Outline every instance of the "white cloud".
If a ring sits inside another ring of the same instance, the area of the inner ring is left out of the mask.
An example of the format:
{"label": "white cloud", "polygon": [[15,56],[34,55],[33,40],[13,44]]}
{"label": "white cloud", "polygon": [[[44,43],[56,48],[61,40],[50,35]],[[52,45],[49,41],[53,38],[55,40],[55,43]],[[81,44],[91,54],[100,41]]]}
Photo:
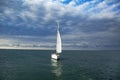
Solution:
{"label": "white cloud", "polygon": [[30,19],[34,21],[38,20],[37,19],[37,17],[36,13],[35,13],[31,11],[23,11],[20,13],[20,17],[24,20],[26,20],[26,21]]}
{"label": "white cloud", "polygon": [[31,6],[32,5],[37,5],[37,6],[45,0],[23,0],[24,4],[26,5],[26,4]]}
{"label": "white cloud", "polygon": [[73,21],[71,20],[67,21],[66,20],[66,25],[68,25],[68,26],[72,25]]}
{"label": "white cloud", "polygon": [[[95,5],[97,6],[90,9],[89,10],[88,12],[90,13],[89,17],[91,18],[89,19],[110,19],[115,18],[117,13],[118,13],[118,11],[114,11],[114,8],[118,7],[120,4],[118,3],[117,3],[113,5],[108,5],[108,2],[105,1],[101,2],[97,5]],[[96,12],[95,13],[95,11],[96,11]],[[118,15],[117,14],[117,16],[118,16]]]}
{"label": "white cloud", "polygon": [[52,42],[46,42],[42,41],[42,42],[38,40],[39,41],[34,42],[36,41],[30,41],[30,39],[36,39],[39,37],[29,36],[10,36],[12,37],[9,36],[11,38],[6,38],[7,36],[4,36],[4,38],[0,39],[1,44],[0,42],[0,48],[2,48],[7,49],[5,48],[12,49],[17,49],[15,48],[20,49],[30,49],[28,48],[33,49],[53,49],[54,46],[55,48],[55,44]]}
{"label": "white cloud", "polygon": [[[117,33],[115,33],[116,27],[114,28],[110,28],[114,26],[112,25],[118,23],[120,19],[120,15],[118,14],[119,10],[114,11],[114,8],[120,6],[119,2],[112,5],[106,5],[110,2],[106,0],[105,0],[97,4],[94,4],[99,0],[95,0],[78,5],[76,5],[76,1],[80,1],[78,0],[72,0],[69,4],[65,4],[61,3],[61,0],[55,0],[56,1],[50,0],[22,0],[23,2],[22,9],[18,10],[16,9],[18,8],[5,8],[4,12],[3,12],[6,16],[11,18],[12,19],[16,18],[15,16],[19,17],[23,19],[25,24],[22,25],[26,26],[30,26],[30,25],[35,28],[36,28],[36,24],[38,28],[39,27],[43,26],[42,29],[44,29],[47,27],[52,28],[53,24],[50,22],[55,22],[56,20],[60,20],[63,32],[62,39],[63,37],[63,42],[66,41],[75,41],[75,45],[77,46],[91,45],[91,43],[96,43],[98,45],[102,43],[111,43],[107,40],[110,38],[116,38],[115,36],[119,37]],[[116,21],[118,20],[118,22],[115,22],[111,25],[108,22],[104,23],[104,19],[113,20],[115,20],[116,17]],[[56,39],[55,36],[52,36],[48,37],[42,37],[41,39],[49,40],[49,39],[53,41]],[[94,31],[95,29],[99,29],[99,27],[103,27],[104,32],[100,30],[98,31]],[[46,43],[45,45],[41,44],[39,45],[47,46],[47,44],[49,44],[49,46],[53,46],[54,43],[50,44],[50,43]],[[65,45],[74,45],[71,43],[65,43]],[[101,38],[99,39],[95,42],[96,38],[97,37]],[[7,43],[11,42],[8,40],[7,42],[5,39],[6,44]],[[88,28],[89,30],[85,32],[84,30],[87,30]],[[80,42],[78,42],[76,41],[80,40]],[[66,31],[65,33],[64,35],[64,31]],[[107,29],[104,30],[106,28],[107,26]],[[118,25],[117,25],[115,26],[120,26]],[[2,39],[1,43],[3,41]],[[31,44],[36,44],[34,43],[33,43]],[[96,26],[94,27],[91,26]],[[93,38],[92,40],[90,39]],[[112,1],[114,0],[110,0]],[[1,15],[3,15],[2,13]],[[93,34],[92,32],[93,30]],[[25,35],[24,37],[26,37]],[[94,38],[95,40],[93,40]],[[15,42],[14,40],[13,42]],[[65,0],[62,0],[63,1]],[[119,15],[116,15],[117,14]],[[108,25],[105,25],[106,24]],[[23,36],[22,37],[23,39]],[[112,43],[112,40],[111,41]]]}
{"label": "white cloud", "polygon": [[0,39],[0,44],[11,43],[11,40],[5,39]]}
{"label": "white cloud", "polygon": [[[37,17],[41,17],[41,19],[43,19],[45,21],[49,21],[59,19],[62,17],[68,16],[69,13],[69,17],[72,17],[70,18],[78,16],[79,17],[84,17],[88,19],[103,19],[107,18],[110,19],[115,17],[117,12],[118,11],[113,11],[113,9],[117,6],[119,6],[119,2],[118,4],[115,4],[111,6],[107,5],[108,2],[107,1],[103,1],[98,4],[94,6],[89,8],[89,6],[93,5],[96,1],[97,3],[97,0],[93,1],[86,2],[82,4],[78,5],[75,6],[75,4],[80,0],[73,0],[68,4],[64,4],[60,2],[62,1],[57,0],[59,1],[47,0],[48,1],[44,0],[23,0],[23,5],[25,5],[29,8],[28,11],[31,12],[27,15],[25,16],[29,17],[34,20]],[[23,15],[23,14],[25,15],[24,13],[20,13]],[[64,0],[63,1],[64,3]]]}
{"label": "white cloud", "polygon": [[8,15],[9,16],[14,14],[14,10],[11,8],[7,8],[6,10],[5,8],[4,14]]}
{"label": "white cloud", "polygon": [[69,5],[74,6],[76,5],[75,1],[71,1],[69,4]]}
{"label": "white cloud", "polygon": [[16,17],[15,13],[16,13],[14,9],[12,8],[7,8],[9,7],[5,8],[4,13],[3,11],[3,16],[4,14],[5,18],[9,18],[13,21],[15,21],[17,17]]}
{"label": "white cloud", "polygon": [[[95,5],[95,2],[97,2],[97,0],[85,2],[85,3],[78,5],[74,5],[80,0],[73,0],[68,4],[64,4],[62,3],[58,0],[59,1],[55,0],[57,1],[49,0],[22,0],[23,4],[22,6],[26,7],[20,11],[10,8],[7,9],[7,7],[4,11],[4,14],[10,16],[11,18],[15,18],[15,15],[18,16],[20,16],[22,19],[27,20],[32,19],[34,21],[41,19],[42,20],[43,18],[43,21],[49,21],[58,19],[68,16],[72,18],[73,17],[77,17],[79,18],[84,17],[88,19],[103,19],[107,18],[110,19],[116,17],[114,16],[118,17],[119,16],[115,14],[119,13],[117,11],[113,11],[114,8],[120,5],[119,4],[119,3],[112,5],[108,5],[106,4],[110,2],[106,0],[101,2],[100,3]],[[96,6],[91,7],[89,6],[94,5]],[[63,1],[65,0],[61,0]],[[16,14],[14,14],[15,12]]]}

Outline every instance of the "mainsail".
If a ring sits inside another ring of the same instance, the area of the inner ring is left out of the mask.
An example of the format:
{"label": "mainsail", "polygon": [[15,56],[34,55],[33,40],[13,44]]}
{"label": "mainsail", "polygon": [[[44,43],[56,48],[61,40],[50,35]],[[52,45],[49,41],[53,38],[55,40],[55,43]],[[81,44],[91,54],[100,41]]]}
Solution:
{"label": "mainsail", "polygon": [[58,25],[57,32],[57,36],[56,49],[56,53],[61,53],[62,51],[62,49],[61,38],[59,30],[59,23],[56,24]]}

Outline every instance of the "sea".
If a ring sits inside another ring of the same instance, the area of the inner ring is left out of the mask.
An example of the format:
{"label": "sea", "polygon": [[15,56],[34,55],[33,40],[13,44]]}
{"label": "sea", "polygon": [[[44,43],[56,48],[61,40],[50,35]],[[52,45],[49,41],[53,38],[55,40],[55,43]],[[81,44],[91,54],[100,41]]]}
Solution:
{"label": "sea", "polygon": [[63,50],[63,52],[61,54],[61,59],[58,61],[51,59],[51,54],[55,52],[54,50],[25,50],[5,49],[1,49],[0,52],[0,80],[120,80],[120,50]]}

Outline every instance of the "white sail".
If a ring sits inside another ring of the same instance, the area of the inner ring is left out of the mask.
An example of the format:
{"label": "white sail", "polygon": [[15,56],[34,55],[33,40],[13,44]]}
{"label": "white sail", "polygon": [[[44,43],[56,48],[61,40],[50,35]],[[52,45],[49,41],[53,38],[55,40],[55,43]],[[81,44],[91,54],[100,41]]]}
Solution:
{"label": "white sail", "polygon": [[57,23],[58,25],[57,32],[57,36],[56,49],[56,53],[61,53],[62,51],[62,49],[61,38],[59,30],[59,23]]}

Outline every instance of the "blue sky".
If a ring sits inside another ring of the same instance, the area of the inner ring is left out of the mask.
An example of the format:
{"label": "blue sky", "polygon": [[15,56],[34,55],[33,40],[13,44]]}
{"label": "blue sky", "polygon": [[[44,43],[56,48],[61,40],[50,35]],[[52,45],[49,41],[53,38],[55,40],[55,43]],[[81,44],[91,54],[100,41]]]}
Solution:
{"label": "blue sky", "polygon": [[63,49],[77,49],[81,50],[86,49],[95,49],[93,50],[100,49],[120,49],[120,39],[119,35],[120,31],[120,1],[118,0],[1,0],[0,3],[0,47],[31,47],[48,48],[53,49],[55,48],[56,38],[56,21],[60,21],[60,31],[62,35]]}

